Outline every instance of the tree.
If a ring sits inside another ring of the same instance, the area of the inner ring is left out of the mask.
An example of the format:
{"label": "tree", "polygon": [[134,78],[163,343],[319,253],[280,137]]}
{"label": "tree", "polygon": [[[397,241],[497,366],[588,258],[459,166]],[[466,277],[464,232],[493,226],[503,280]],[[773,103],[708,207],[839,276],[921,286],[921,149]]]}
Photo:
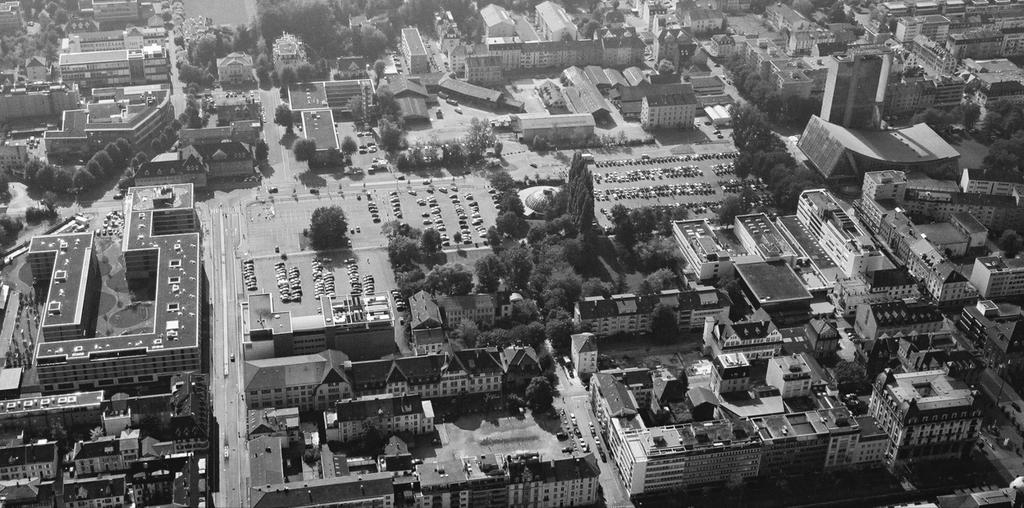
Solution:
{"label": "tree", "polygon": [[659,341],[668,342],[678,336],[678,325],[676,313],[671,307],[660,302],[654,309],[651,320],[652,332],[653,336]]}
{"label": "tree", "polygon": [[435,254],[441,251],[442,245],[442,240],[439,232],[432,228],[428,228],[424,230],[420,240],[420,247],[423,253],[428,256]]}
{"label": "tree", "polygon": [[574,331],[574,326],[571,318],[566,312],[558,312],[557,316],[549,317],[545,324],[545,338],[550,341],[554,348],[563,352],[568,351],[571,341],[571,336]]}
{"label": "tree", "polygon": [[494,155],[497,157],[501,157],[503,149],[503,145],[501,141],[495,141],[494,145],[493,146]]}
{"label": "tree", "polygon": [[473,117],[470,122],[466,135],[462,139],[466,154],[470,161],[480,160],[486,150],[495,144],[496,138],[489,122]]}
{"label": "tree", "polygon": [[668,289],[674,289],[676,276],[672,270],[665,268],[661,268],[647,276],[640,284],[638,292],[644,294],[656,293]]}
{"label": "tree", "polygon": [[319,207],[313,212],[309,229],[309,236],[312,246],[317,250],[337,248],[343,246],[348,228],[347,220],[341,207],[337,206]]}
{"label": "tree", "polygon": [[587,161],[581,152],[576,152],[573,156],[570,166],[566,187],[568,195],[567,213],[578,231],[586,234],[591,231],[594,220],[594,204],[593,177],[587,165]]}
{"label": "tree", "polygon": [[1024,247],[1024,238],[1017,232],[1011,229],[1006,229],[999,238],[998,245],[1003,251],[1004,258],[1014,258]]}
{"label": "tree", "polygon": [[296,82],[297,76],[294,68],[290,67],[286,67],[281,70],[279,77],[280,83],[282,89],[287,89],[292,84]]}
{"label": "tree", "polygon": [[395,123],[381,118],[379,124],[380,146],[385,150],[392,153],[402,149],[405,142],[405,135],[401,128]]}
{"label": "tree", "polygon": [[529,226],[524,219],[512,211],[507,211],[500,214],[496,220],[495,225],[499,233],[515,238],[520,238],[524,236],[529,229]]}
{"label": "tree", "polygon": [[814,5],[808,0],[795,0],[792,5],[793,9],[807,17],[810,17],[813,13],[815,9]]}
{"label": "tree", "polygon": [[738,196],[732,195],[723,200],[718,211],[719,221],[722,225],[732,225],[734,220],[737,215],[741,215],[747,213],[748,211],[742,200]]}
{"label": "tree", "polygon": [[478,259],[475,264],[475,271],[478,284],[476,289],[481,292],[494,292],[498,290],[501,279],[505,274],[505,269],[500,258],[496,255],[492,253],[482,258]]}
{"label": "tree", "polygon": [[345,136],[342,142],[341,146],[341,150],[344,154],[349,155],[357,151],[358,149],[358,145],[356,141],[350,136]]}
{"label": "tree", "polygon": [[298,66],[296,70],[296,75],[298,82],[308,82],[313,80],[317,78],[317,72],[316,68],[311,65],[307,63],[303,63]]}
{"label": "tree", "polygon": [[962,105],[961,111],[962,117],[961,121],[965,129],[969,130],[974,128],[981,115],[981,108],[976,104],[972,102]]}
{"label": "tree", "polygon": [[95,179],[91,173],[84,169],[76,171],[73,178],[73,187],[81,191],[91,189],[95,183]]}
{"label": "tree", "polygon": [[96,160],[103,170],[103,176],[109,176],[115,169],[114,163],[112,157],[104,150],[100,150],[93,155],[93,159]]}
{"label": "tree", "polygon": [[545,376],[537,376],[532,379],[526,389],[525,397],[532,411],[539,413],[547,411],[552,407],[553,399],[553,388],[550,381]]}
{"label": "tree", "polygon": [[269,147],[267,143],[262,139],[257,141],[255,148],[255,158],[258,163],[263,163],[267,162],[269,154]]}
{"label": "tree", "polygon": [[398,236],[390,240],[388,244],[388,252],[389,260],[393,268],[397,271],[414,266],[419,257],[419,246],[416,241],[408,237],[402,236]]}
{"label": "tree", "polygon": [[657,66],[657,72],[661,75],[670,75],[675,74],[676,68],[674,64],[670,60],[666,59],[662,59]]}
{"label": "tree", "polygon": [[381,228],[382,235],[388,239],[392,239],[400,236],[415,239],[421,236],[422,232],[412,227],[407,223],[397,220],[392,220],[383,224]]}
{"label": "tree", "polygon": [[283,127],[290,133],[293,127],[293,116],[289,106],[285,104],[279,104],[275,110],[274,123]]}
{"label": "tree", "polygon": [[463,264],[446,264],[436,266],[427,273],[423,285],[424,290],[434,294],[441,294],[453,296],[469,294],[473,288],[473,274]]}
{"label": "tree", "polygon": [[512,289],[523,290],[527,288],[529,283],[529,279],[534,267],[530,251],[525,247],[520,245],[504,251],[500,254],[508,278],[508,282]]}
{"label": "tree", "polygon": [[387,65],[383,60],[379,59],[375,61],[373,69],[377,79],[379,80],[383,78],[385,72],[387,67]]}
{"label": "tree", "polygon": [[833,373],[837,383],[840,385],[853,385],[862,384],[868,381],[866,371],[864,367],[858,363],[848,361],[844,360],[840,360],[833,369]]}
{"label": "tree", "polygon": [[292,150],[297,161],[301,162],[306,161],[311,161],[315,157],[317,149],[316,142],[311,139],[299,139],[293,145]]}

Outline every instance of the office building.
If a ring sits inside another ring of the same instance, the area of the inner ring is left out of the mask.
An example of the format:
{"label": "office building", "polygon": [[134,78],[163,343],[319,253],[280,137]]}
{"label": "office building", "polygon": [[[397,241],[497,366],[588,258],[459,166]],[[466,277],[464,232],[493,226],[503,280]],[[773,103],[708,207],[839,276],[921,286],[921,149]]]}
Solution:
{"label": "office building", "polygon": [[28,257],[35,283],[47,285],[44,308],[35,349],[35,359],[40,385],[45,392],[79,390],[154,383],[166,384],[173,375],[186,371],[200,369],[201,362],[199,330],[200,306],[206,299],[201,290],[200,234],[193,204],[193,189],[187,185],[130,188],[124,200],[125,232],[122,242],[126,277],[129,281],[150,284],[154,292],[152,316],[131,330],[95,330],[100,282],[92,234],[86,233],[37,236],[30,242]]}
{"label": "office building", "polygon": [[83,89],[164,83],[170,82],[170,62],[167,50],[161,46],[147,46],[140,49],[131,49],[100,51],[84,53],[65,53],[60,55],[58,65],[61,78],[64,82],[76,83]]}
{"label": "office building", "polygon": [[892,470],[914,463],[937,460],[957,460],[966,458],[977,441],[982,413],[975,396],[967,385],[939,370],[895,374],[889,368],[875,380],[869,406],[869,413],[877,422],[879,428],[888,435],[889,441],[885,456],[886,465]]}
{"label": "office building", "polygon": [[895,34],[895,39],[904,44],[912,43],[915,37],[919,35],[923,35],[940,44],[944,44],[949,33],[951,23],[950,19],[944,16],[935,14],[936,15],[914,16],[910,16],[900,17],[897,21],[897,25]]}
{"label": "office building", "polygon": [[532,143],[538,136],[553,141],[560,140],[576,140],[583,141],[594,136],[596,124],[593,115],[586,113],[559,115],[550,115],[546,113],[527,113],[512,115],[512,125],[514,130],[519,133],[520,139]]}
{"label": "office building", "polygon": [[992,256],[976,258],[970,280],[981,296],[987,299],[1013,297],[1024,294],[1024,259],[1009,259]]}
{"label": "office building", "polygon": [[114,30],[91,32],[80,32],[68,34],[68,37],[61,40],[61,53],[82,53],[118,50],[140,50],[148,46],[164,46],[167,42],[167,33],[164,27],[129,27],[123,30]]}
{"label": "office building", "polygon": [[782,261],[792,266],[797,256],[794,248],[764,213],[735,216],[734,222],[734,231],[736,236],[740,241],[747,252],[757,253],[765,262]]}
{"label": "office building", "polygon": [[418,74],[430,72],[431,67],[430,62],[430,55],[428,54],[418,29],[410,27],[402,29],[401,46],[402,52],[407,68],[408,74]]}
{"label": "office building", "polygon": [[138,0],[92,0],[92,18],[103,26],[116,26],[121,24],[137,22],[139,19],[139,4]]}
{"label": "office building", "polygon": [[827,470],[845,469],[851,466],[858,447],[861,430],[858,422],[846,407],[840,407],[751,418],[751,423],[756,429],[762,443],[762,455],[759,470],[760,475],[766,477],[814,475]]}
{"label": "office building", "polygon": [[743,256],[747,255],[740,245],[729,245],[722,236],[713,229],[707,219],[677,221],[673,223],[673,235],[687,265],[687,270],[693,272],[700,281],[707,281],[730,277],[733,272],[733,256]]}
{"label": "office building", "polygon": [[430,401],[421,399],[420,395],[395,395],[390,393],[337,401],[333,410],[324,411],[324,422],[327,439],[334,442],[346,443],[362,439],[370,429],[375,429],[384,435],[400,434],[417,436],[434,432],[434,412]]}
{"label": "office building", "polygon": [[876,245],[870,236],[856,219],[848,214],[830,192],[824,189],[802,191],[798,199],[797,218],[806,228],[812,237],[840,269],[845,277],[851,277],[886,267],[886,258]]}
{"label": "office building", "polygon": [[554,41],[573,40],[577,39],[577,27],[561,5],[551,1],[546,1],[537,5],[535,9],[535,13],[536,25],[538,29],[538,35],[545,40],[550,41]]}
{"label": "office building", "polygon": [[94,101],[87,103],[83,108],[64,111],[60,129],[45,131],[44,136],[48,156],[73,159],[86,159],[109,143],[125,138],[132,146],[145,151],[153,151],[152,142],[162,134],[175,118],[170,99],[170,91],[159,85],[109,89],[109,94],[102,96],[94,94]]}
{"label": "office building", "polygon": [[820,118],[827,122],[851,129],[877,129],[880,123],[880,115],[891,65],[891,56],[882,50],[869,50],[867,51],[851,51],[846,54],[832,56],[828,61],[828,74]]}
{"label": "office building", "polygon": [[965,193],[985,194],[1003,196],[1013,196],[1015,192],[1019,195],[1024,195],[1024,177],[1018,171],[1002,171],[991,168],[987,169],[978,169],[964,168],[959,181],[960,189]]}
{"label": "office building", "polygon": [[326,112],[330,112],[337,118],[351,117],[353,103],[358,102],[363,110],[369,110],[373,104],[375,91],[372,80],[366,79],[314,82],[293,84],[289,88],[289,106],[295,116],[306,121],[305,112],[315,112],[324,118],[317,119],[324,123],[324,129],[332,138],[336,138],[333,127],[327,129],[327,123],[333,121]]}

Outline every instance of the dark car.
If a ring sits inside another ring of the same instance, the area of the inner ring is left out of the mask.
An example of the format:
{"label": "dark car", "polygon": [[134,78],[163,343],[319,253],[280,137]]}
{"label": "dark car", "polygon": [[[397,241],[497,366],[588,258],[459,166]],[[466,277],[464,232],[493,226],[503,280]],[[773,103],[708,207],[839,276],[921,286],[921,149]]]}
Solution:
{"label": "dark car", "polygon": [[314,189],[310,189],[310,193],[314,195],[319,195],[319,193],[320,193],[318,189],[312,188]]}

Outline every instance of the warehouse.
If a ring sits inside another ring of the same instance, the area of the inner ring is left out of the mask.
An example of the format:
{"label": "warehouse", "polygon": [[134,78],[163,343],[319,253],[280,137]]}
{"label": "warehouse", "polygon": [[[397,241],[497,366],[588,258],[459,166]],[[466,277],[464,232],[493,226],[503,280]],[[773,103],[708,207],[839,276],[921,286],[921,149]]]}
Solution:
{"label": "warehouse", "polygon": [[588,114],[549,115],[545,113],[532,113],[530,114],[520,114],[511,116],[513,131],[520,133],[520,139],[526,142],[531,142],[536,137],[543,137],[549,141],[560,140],[582,140],[594,135],[595,124],[594,117]]}
{"label": "warehouse", "polygon": [[731,125],[731,115],[727,107],[722,105],[715,105],[713,106],[708,106],[704,107],[704,111],[716,128],[727,127]]}

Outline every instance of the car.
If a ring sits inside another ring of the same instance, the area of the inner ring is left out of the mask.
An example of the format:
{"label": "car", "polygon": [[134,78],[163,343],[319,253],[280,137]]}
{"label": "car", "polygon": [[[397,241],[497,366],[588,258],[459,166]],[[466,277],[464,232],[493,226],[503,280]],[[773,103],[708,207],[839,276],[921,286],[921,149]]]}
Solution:
{"label": "car", "polygon": [[224,451],[224,456],[225,458],[229,458],[229,447],[226,445],[225,444]]}
{"label": "car", "polygon": [[461,108],[460,107],[456,107],[454,110],[455,112],[459,114],[463,114],[463,112]]}
{"label": "car", "polygon": [[311,188],[310,190],[310,194],[317,195],[319,195],[319,190],[314,188]]}
{"label": "car", "polygon": [[236,358],[235,354],[231,354],[230,356],[230,360],[232,363],[236,362]]}
{"label": "car", "polygon": [[270,187],[268,190],[269,193],[278,193],[279,191],[280,190],[276,187]]}

